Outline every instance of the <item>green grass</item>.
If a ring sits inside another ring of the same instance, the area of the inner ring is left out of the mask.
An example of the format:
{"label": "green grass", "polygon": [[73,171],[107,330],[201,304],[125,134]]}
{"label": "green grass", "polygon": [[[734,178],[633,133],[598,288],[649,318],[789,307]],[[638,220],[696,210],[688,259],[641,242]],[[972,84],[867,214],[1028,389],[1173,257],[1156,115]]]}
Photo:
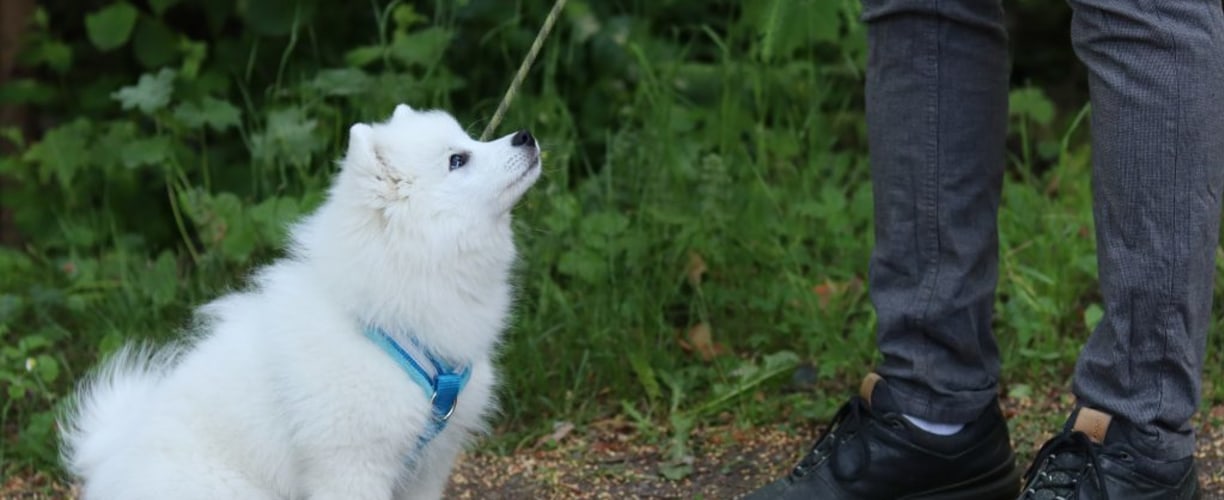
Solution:
{"label": "green grass", "polygon": [[[503,127],[530,127],[546,149],[544,176],[517,211],[519,301],[503,352],[503,410],[489,447],[508,452],[549,432],[554,421],[585,423],[620,414],[637,423],[644,439],[657,440],[681,456],[688,428],[732,415],[745,424],[828,417],[874,360],[874,317],[863,285],[873,236],[862,107],[863,32],[854,20],[857,2],[828,2],[834,25],[812,33],[794,28],[814,21],[791,11],[795,2],[760,0],[735,17],[696,2],[616,8],[574,0]],[[211,71],[233,76],[206,63],[197,78],[176,74],[170,104],[147,113],[121,110],[108,93],[137,82],[139,69],[116,75],[99,90],[41,79],[58,97],[92,103],[39,154],[32,141],[21,155],[0,161],[0,172],[22,181],[5,193],[6,206],[16,207],[26,245],[0,252],[0,382],[6,398],[0,408],[0,470],[55,469],[52,412],[88,368],[126,339],[166,339],[187,322],[191,308],[242,284],[250,269],[277,256],[285,223],[317,203],[351,121],[383,119],[395,101],[452,109],[477,134],[493,109],[548,4],[518,3],[512,21],[474,1],[463,8],[375,6],[350,14],[368,24],[377,10],[382,35],[350,34],[342,46],[305,25],[297,35],[255,39],[231,55],[219,37],[208,46],[250,68],[231,86],[208,79]],[[1056,111],[1038,88],[1019,88],[1013,95],[1012,155],[1000,216],[1001,274],[995,323],[1009,386],[1063,383],[1089,329],[1099,317],[1090,209],[1087,135],[1078,109]],[[376,51],[372,63],[355,60],[358,46],[391,47],[397,37],[412,37],[419,49],[436,29],[449,30],[437,54]],[[222,115],[216,128],[177,113],[182,103],[208,103],[202,96],[216,97],[241,113],[233,122],[224,119],[225,105],[207,108]],[[1222,340],[1216,333],[1207,362],[1208,401],[1224,401]],[[814,379],[811,388],[796,391],[789,379],[799,363]],[[709,338],[689,336],[698,324],[708,326]],[[62,41],[89,55],[85,41]],[[432,13],[430,23],[413,19],[416,11]]]}

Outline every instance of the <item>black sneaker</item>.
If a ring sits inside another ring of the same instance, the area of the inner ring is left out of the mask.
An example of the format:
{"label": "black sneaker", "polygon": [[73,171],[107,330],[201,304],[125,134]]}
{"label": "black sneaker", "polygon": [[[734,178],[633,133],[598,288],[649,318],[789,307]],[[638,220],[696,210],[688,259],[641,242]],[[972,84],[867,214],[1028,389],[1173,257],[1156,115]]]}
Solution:
{"label": "black sneaker", "polygon": [[1025,485],[1020,500],[1095,500],[1099,499],[1152,500],[1185,500],[1200,499],[1201,493],[1193,457],[1174,461],[1158,461],[1145,457],[1128,444],[1120,421],[1114,426],[1112,416],[1095,409],[1084,407],[1075,411],[1062,432],[1044,444],[1025,476]]}
{"label": "black sneaker", "polygon": [[841,408],[828,428],[798,465],[786,476],[744,497],[753,500],[780,499],[859,499],[1014,500],[1020,484],[1006,423],[997,404],[993,404],[976,419],[952,436],[938,436],[918,429],[899,413],[880,376],[872,373],[864,380],[860,397],[855,397]]}

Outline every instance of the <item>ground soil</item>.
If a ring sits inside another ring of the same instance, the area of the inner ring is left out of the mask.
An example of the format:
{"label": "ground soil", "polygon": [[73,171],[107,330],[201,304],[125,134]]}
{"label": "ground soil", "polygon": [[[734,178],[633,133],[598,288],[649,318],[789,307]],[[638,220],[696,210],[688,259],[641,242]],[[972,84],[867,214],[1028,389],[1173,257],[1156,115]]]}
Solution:
{"label": "ground soil", "polygon": [[[818,425],[746,427],[729,424],[695,431],[690,442],[691,456],[680,462],[668,462],[661,447],[646,443],[628,422],[613,419],[588,425],[581,429],[565,428],[521,451],[505,456],[488,453],[470,453],[460,459],[445,498],[490,500],[507,499],[733,499],[777,476],[784,474],[821,430]],[[1022,464],[1035,454],[1037,447],[1055,431],[1049,423],[1060,419],[1063,411],[1055,409],[1068,403],[1051,394],[1048,398],[1005,401],[1005,413],[1009,415]],[[1199,434],[1199,465],[1205,500],[1224,500],[1224,404],[1203,412],[1196,421]],[[6,478],[0,489],[0,499],[75,499],[73,489],[41,475],[20,475]],[[685,465],[692,467],[677,480],[665,477]]]}
{"label": "ground soil", "polygon": [[[785,473],[807,448],[819,428],[788,430],[776,427],[740,430],[729,427],[704,430],[693,438],[692,474],[680,480],[668,480],[660,471],[664,455],[658,447],[631,445],[614,436],[584,436],[556,449],[504,456],[478,454],[465,457],[458,467],[446,498],[491,500],[507,499],[734,499]],[[1203,500],[1224,500],[1224,428],[1216,426],[1207,435],[1200,435],[1199,460],[1200,478],[1204,487]],[[1018,450],[1025,465],[1036,451],[1040,440],[1030,447]],[[1222,406],[1217,413],[1224,415]]]}

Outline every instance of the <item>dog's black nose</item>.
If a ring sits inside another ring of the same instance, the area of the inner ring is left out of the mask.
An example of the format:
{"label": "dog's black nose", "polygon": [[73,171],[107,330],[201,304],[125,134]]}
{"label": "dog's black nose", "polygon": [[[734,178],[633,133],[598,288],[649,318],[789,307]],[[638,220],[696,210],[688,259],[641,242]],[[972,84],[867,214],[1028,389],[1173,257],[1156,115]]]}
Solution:
{"label": "dog's black nose", "polygon": [[512,138],[511,146],[532,146],[536,144],[530,132],[524,129],[516,132]]}

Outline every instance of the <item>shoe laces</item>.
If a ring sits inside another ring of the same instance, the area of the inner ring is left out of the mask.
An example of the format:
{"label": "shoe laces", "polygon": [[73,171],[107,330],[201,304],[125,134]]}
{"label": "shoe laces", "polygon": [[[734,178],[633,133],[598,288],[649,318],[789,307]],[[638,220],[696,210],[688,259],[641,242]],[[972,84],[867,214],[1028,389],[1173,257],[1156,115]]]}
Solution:
{"label": "shoe laces", "polygon": [[1103,487],[1098,471],[1100,467],[1101,445],[1091,440],[1088,435],[1077,431],[1065,431],[1044,444],[1025,476],[1025,490],[1020,498],[1038,500],[1068,500],[1074,497],[1079,483],[1086,478],[1090,478],[1103,497],[1108,500],[1108,491]]}
{"label": "shoe laces", "polygon": [[793,469],[790,475],[792,479],[800,478],[806,475],[813,469],[825,462],[834,452],[838,445],[856,434],[861,429],[871,412],[865,400],[860,397],[855,397],[841,407],[830,424],[817,440],[809,452]]}

